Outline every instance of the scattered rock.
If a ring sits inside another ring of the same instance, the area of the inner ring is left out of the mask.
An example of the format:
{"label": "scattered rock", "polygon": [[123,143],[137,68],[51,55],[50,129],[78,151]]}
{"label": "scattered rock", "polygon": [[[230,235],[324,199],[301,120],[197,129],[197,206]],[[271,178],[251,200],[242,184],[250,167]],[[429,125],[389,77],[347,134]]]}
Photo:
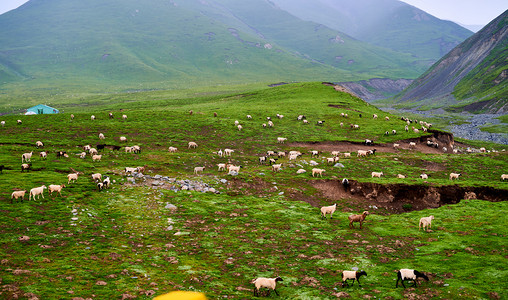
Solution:
{"label": "scattered rock", "polygon": [[351,297],[348,293],[344,292],[339,292],[337,293],[333,293],[332,295],[337,297],[338,298],[346,298]]}
{"label": "scattered rock", "polygon": [[96,285],[104,286],[108,284],[104,281],[98,281],[97,280]]}
{"label": "scattered rock", "polygon": [[30,240],[30,237],[28,236],[22,236],[17,238],[19,239],[17,240],[22,241],[26,241]]}

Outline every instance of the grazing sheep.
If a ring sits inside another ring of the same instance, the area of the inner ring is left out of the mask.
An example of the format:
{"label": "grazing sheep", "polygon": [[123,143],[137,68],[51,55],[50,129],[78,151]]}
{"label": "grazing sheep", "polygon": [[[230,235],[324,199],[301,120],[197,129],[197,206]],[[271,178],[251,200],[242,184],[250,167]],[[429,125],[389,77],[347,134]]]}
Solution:
{"label": "grazing sheep", "polygon": [[409,269],[400,269],[397,273],[396,289],[398,286],[399,280],[401,281],[404,288],[406,288],[404,284],[404,280],[411,280],[414,282],[413,287],[416,287],[416,282],[417,278],[423,278],[427,281],[429,281],[429,279],[426,275],[415,270]]}
{"label": "grazing sheep", "polygon": [[198,174],[198,172],[203,172],[205,168],[206,167],[195,167],[194,170],[194,174]]}
{"label": "grazing sheep", "polygon": [[278,158],[270,158],[269,161],[270,166],[271,165],[276,164],[276,160],[277,162]]}
{"label": "grazing sheep", "polygon": [[103,181],[104,188],[109,188],[111,184],[111,182],[109,177],[110,176],[106,177]]}
{"label": "grazing sheep", "polygon": [[189,142],[188,145],[189,150],[191,148],[197,148],[198,147],[197,143],[193,142]]}
{"label": "grazing sheep", "polygon": [[372,178],[377,177],[377,178],[381,178],[382,175],[384,175],[383,172],[372,172],[371,174]]}
{"label": "grazing sheep", "polygon": [[135,145],[130,148],[132,148],[132,152],[135,153],[140,153],[141,151],[141,149],[139,145]]}
{"label": "grazing sheep", "polygon": [[239,125],[239,121],[237,120],[236,119],[234,123],[236,127],[237,126]]}
{"label": "grazing sheep", "polygon": [[266,152],[267,156],[274,156],[277,154],[273,151],[270,150]]}
{"label": "grazing sheep", "polygon": [[349,180],[346,178],[345,177],[342,181],[342,184],[345,190],[347,191],[349,189],[350,185]]}
{"label": "grazing sheep", "polygon": [[298,174],[302,174],[306,172],[307,171],[303,169],[299,169],[299,171],[298,169],[296,173]]}
{"label": "grazing sheep", "polygon": [[119,139],[120,142],[126,142],[127,140],[128,139],[124,136],[120,136]]}
{"label": "grazing sheep", "polygon": [[110,119],[113,119],[114,117],[112,113],[111,112],[108,114]]}
{"label": "grazing sheep", "polygon": [[419,232],[421,227],[424,231],[428,230],[427,227],[430,228],[431,228],[431,224],[434,217],[432,214],[431,216],[427,217],[422,217],[419,222]]}
{"label": "grazing sheep", "polygon": [[394,149],[396,149],[400,147],[400,144],[396,143],[394,143],[393,146]]}
{"label": "grazing sheep", "polygon": [[234,151],[233,149],[226,149],[228,148],[224,149],[224,156],[231,156]]}
{"label": "grazing sheep", "polygon": [[284,151],[278,151],[277,154],[278,158],[285,157],[286,157],[286,152]]}
{"label": "grazing sheep", "polygon": [[479,149],[480,152],[485,153],[486,152],[486,148],[482,147]]}
{"label": "grazing sheep", "polygon": [[333,156],[339,156],[340,155],[340,151],[332,151],[331,154]]}
{"label": "grazing sheep", "polygon": [[84,151],[88,151],[92,148],[91,147],[90,145],[87,145],[83,146],[83,148]]}
{"label": "grazing sheep", "polygon": [[387,115],[385,118],[386,121],[389,121],[390,119]]}
{"label": "grazing sheep", "polygon": [[101,161],[102,155],[93,155],[92,158],[93,161]]}
{"label": "grazing sheep", "polygon": [[220,163],[222,164],[217,164],[218,168],[218,171],[224,170],[225,172],[226,168],[226,165],[228,164],[224,163]]}
{"label": "grazing sheep", "polygon": [[277,139],[277,143],[286,143],[284,142],[288,139],[283,137],[278,137]]}
{"label": "grazing sheep", "polygon": [[193,110],[189,110],[189,115],[192,115],[193,114]]}
{"label": "grazing sheep", "polygon": [[18,125],[21,125],[22,123],[22,121],[18,119],[17,122]]}
{"label": "grazing sheep", "polygon": [[450,180],[457,179],[459,179],[459,175],[460,176],[462,175],[459,173],[450,173],[449,176]]}
{"label": "grazing sheep", "polygon": [[21,172],[24,172],[26,169],[27,173],[30,169],[31,167],[31,164],[29,164],[23,163],[21,166]]}
{"label": "grazing sheep", "polygon": [[42,142],[40,141],[36,141],[36,145],[35,143],[36,147],[36,148],[43,147],[44,146]]}
{"label": "grazing sheep", "polygon": [[268,289],[268,297],[270,294],[272,289],[279,297],[279,293],[276,290],[276,282],[284,280],[280,277],[272,278],[266,278],[260,277],[251,281],[255,286],[254,292],[254,296],[259,296],[259,289],[263,287]]}
{"label": "grazing sheep", "polygon": [[326,215],[329,214],[330,214],[330,218],[331,220],[336,209],[336,202],[335,204],[331,206],[327,206],[321,207],[321,217],[322,219],[326,219]]}
{"label": "grazing sheep", "polygon": [[271,120],[267,122],[269,127],[274,127],[274,124]]}
{"label": "grazing sheep", "polygon": [[365,139],[364,144],[368,146],[369,146],[373,144],[372,140],[369,139]]}
{"label": "grazing sheep", "polygon": [[262,164],[266,163],[267,157],[268,156],[262,156],[260,157],[259,158],[259,163]]}
{"label": "grazing sheep", "polygon": [[71,119],[72,120],[73,120],[75,116],[72,114],[70,115]]}
{"label": "grazing sheep", "polygon": [[392,134],[395,135],[396,135],[397,131],[396,133],[396,130],[392,130]]}
{"label": "grazing sheep", "polygon": [[424,173],[422,174],[420,174],[420,178],[423,179],[428,179],[428,175]]}
{"label": "grazing sheep", "polygon": [[91,175],[93,181],[94,180],[96,182],[102,181],[102,177],[101,173],[95,173]]}
{"label": "grazing sheep", "polygon": [[344,158],[350,158],[351,157],[351,153],[344,153]]}
{"label": "grazing sheep", "polygon": [[73,181],[71,182],[77,181],[78,177],[78,173],[72,173],[67,175],[68,179],[68,184],[72,183],[70,182]]}
{"label": "grazing sheep", "polygon": [[137,171],[137,168],[128,167],[127,166],[124,170],[126,174],[128,173],[132,173]]}
{"label": "grazing sheep", "polygon": [[22,163],[25,162],[30,162],[31,160],[32,154],[33,156],[33,151],[29,152],[31,153],[26,153],[22,154]]}
{"label": "grazing sheep", "polygon": [[373,119],[379,118],[378,117],[378,115],[377,114],[373,114]]}
{"label": "grazing sheep", "polygon": [[501,181],[503,181],[507,179],[508,179],[508,174],[502,174],[501,177]]}
{"label": "grazing sheep", "polygon": [[409,145],[410,150],[411,149],[415,149],[416,147],[416,143],[414,142],[410,142]]}
{"label": "grazing sheep", "polygon": [[443,147],[442,150],[442,151],[446,153],[448,151],[447,147]]}
{"label": "grazing sheep", "polygon": [[366,150],[358,150],[357,155],[357,157],[367,157],[367,156],[369,152]]}
{"label": "grazing sheep", "polygon": [[237,127],[240,132],[243,128],[242,125],[238,125]]}
{"label": "grazing sheep", "polygon": [[123,114],[125,115],[122,115],[122,119],[125,120],[127,119],[127,115]]}
{"label": "grazing sheep", "polygon": [[276,114],[276,116],[280,119],[284,118],[284,115],[280,114]]}
{"label": "grazing sheep", "polygon": [[90,148],[89,150],[89,154],[91,155],[95,155],[98,154],[98,150],[95,148]]}
{"label": "grazing sheep", "polygon": [[104,186],[103,182],[97,182],[96,184],[99,191],[103,189],[104,187]]}
{"label": "grazing sheep", "polygon": [[175,147],[170,146],[168,149],[169,152],[172,153],[176,153],[178,149]]}
{"label": "grazing sheep", "polygon": [[401,179],[405,179],[407,177],[401,174],[399,174],[398,173],[397,178]]}
{"label": "grazing sheep", "polygon": [[233,173],[234,172],[239,173],[241,166],[229,165],[228,168],[228,175],[232,175]]}
{"label": "grazing sheep", "polygon": [[215,111],[213,115],[215,116],[213,117],[215,117],[219,116],[218,115]]}
{"label": "grazing sheep", "polygon": [[350,128],[353,129],[359,129],[359,125],[355,124],[350,124]]}
{"label": "grazing sheep", "polygon": [[309,123],[309,121],[305,119],[306,120],[304,120],[301,122],[305,125],[308,125]]}
{"label": "grazing sheep", "polygon": [[47,152],[43,151],[44,152],[40,152],[39,155],[41,158],[46,159],[47,159]]}
{"label": "grazing sheep", "polygon": [[313,168],[312,171],[312,176],[313,178],[315,174],[320,175],[318,176],[322,177],[322,173],[326,171],[327,170],[317,168]]}
{"label": "grazing sheep", "polygon": [[91,115],[91,119],[92,121],[96,119],[97,118],[93,115]]}
{"label": "grazing sheep", "polygon": [[144,173],[146,168],[145,166],[138,166],[137,168],[136,166],[136,171],[139,173]]}
{"label": "grazing sheep", "polygon": [[24,201],[24,197],[26,192],[26,190],[21,190],[23,191],[14,191],[11,195],[11,203],[13,202],[13,198],[14,199],[18,200],[19,198],[23,199],[20,201]]}
{"label": "grazing sheep", "polygon": [[295,160],[299,157],[298,156],[297,154],[290,154],[289,157],[289,161],[294,160]]}
{"label": "grazing sheep", "polygon": [[350,228],[354,228],[354,222],[359,222],[360,224],[360,230],[362,227],[362,225],[367,215],[369,215],[369,213],[368,211],[364,211],[361,215],[351,215],[348,217],[349,221],[349,226]]}
{"label": "grazing sheep", "polygon": [[[32,188],[30,191],[29,196],[29,201],[32,197],[34,201],[38,195],[42,196],[42,198],[44,198],[43,193],[44,189],[46,189],[46,186],[44,185],[41,186],[36,188]],[[39,196],[38,198],[40,198]]]}
{"label": "grazing sheep", "polygon": [[306,119],[306,116],[304,115],[299,115],[297,118],[298,122],[299,121]]}
{"label": "grazing sheep", "polygon": [[320,126],[324,126],[323,125],[325,121],[321,120],[318,120],[316,124],[316,125]]}
{"label": "grazing sheep", "polygon": [[0,123],[3,128],[5,125],[5,121],[1,121]]}
{"label": "grazing sheep", "polygon": [[56,192],[62,196],[61,193],[62,188],[66,187],[65,186],[64,184],[60,185],[49,185],[48,188],[48,192],[50,196],[53,192]]}
{"label": "grazing sheep", "polygon": [[313,150],[310,152],[311,156],[312,157],[319,157],[319,151],[315,150]]}
{"label": "grazing sheep", "polygon": [[245,116],[248,118],[246,119],[252,119],[252,116],[250,115]]}
{"label": "grazing sheep", "polygon": [[409,129],[408,125],[405,125],[405,131],[408,132],[409,130]]}
{"label": "grazing sheep", "polygon": [[99,133],[98,137],[100,138],[98,139],[105,139],[105,137],[103,133]]}
{"label": "grazing sheep", "polygon": [[332,164],[337,161],[338,161],[338,157],[328,157],[330,158],[326,158],[326,160],[328,164],[332,163]]}
{"label": "grazing sheep", "polygon": [[359,286],[361,287],[360,281],[359,280],[361,276],[367,276],[367,274],[365,271],[361,270],[362,271],[343,271],[342,274],[342,287],[349,286],[347,282],[347,280],[353,280],[352,286],[354,286],[354,281],[357,280]]}
{"label": "grazing sheep", "polygon": [[272,170],[273,172],[277,172],[280,171],[282,164],[273,164],[272,166]]}
{"label": "grazing sheep", "polygon": [[413,132],[415,133],[419,133],[419,129],[413,127]]}
{"label": "grazing sheep", "polygon": [[264,122],[262,125],[263,128],[266,128],[267,126],[266,122],[265,124]]}

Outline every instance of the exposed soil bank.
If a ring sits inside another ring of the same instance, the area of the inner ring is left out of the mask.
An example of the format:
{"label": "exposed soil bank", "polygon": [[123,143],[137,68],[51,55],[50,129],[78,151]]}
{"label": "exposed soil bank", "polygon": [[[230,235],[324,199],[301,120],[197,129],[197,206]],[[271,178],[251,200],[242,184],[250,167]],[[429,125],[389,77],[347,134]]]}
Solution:
{"label": "exposed soil bank", "polygon": [[496,202],[508,200],[508,190],[497,189],[490,187],[464,187],[456,185],[440,186],[420,185],[367,183],[350,180],[350,188],[346,191],[339,180],[320,180],[312,185],[321,191],[322,195],[332,201],[338,201],[345,198],[353,199],[356,204],[367,206],[375,205],[380,208],[385,208],[395,212],[401,212],[411,210],[421,210],[429,208],[436,208],[448,204],[455,204],[459,202],[463,199],[478,199]]}

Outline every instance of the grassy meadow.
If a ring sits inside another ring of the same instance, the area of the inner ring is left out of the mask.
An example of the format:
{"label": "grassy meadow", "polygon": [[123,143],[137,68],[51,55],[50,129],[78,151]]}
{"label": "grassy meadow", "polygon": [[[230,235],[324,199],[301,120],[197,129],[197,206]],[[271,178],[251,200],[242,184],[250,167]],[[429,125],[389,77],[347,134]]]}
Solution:
{"label": "grassy meadow", "polygon": [[[210,299],[253,299],[253,278],[281,276],[285,280],[276,286],[280,296],[271,293],[270,299],[335,299],[347,292],[352,298],[411,299],[486,299],[506,296],[508,283],[506,201],[464,200],[456,204],[417,211],[394,212],[348,195],[335,202],[320,186],[335,185],[344,177],[361,182],[434,186],[486,187],[508,196],[508,183],[500,181],[500,175],[508,172],[507,152],[460,154],[426,153],[410,150],[382,152],[365,158],[357,158],[354,150],[350,159],[340,157],[341,169],[326,163],[323,157],[332,157],[327,149],[317,158],[311,158],[308,150],[326,146],[328,150],[344,141],[361,142],[367,137],[379,145],[419,138],[422,134],[404,131],[405,122],[356,98],[319,83],[299,83],[270,88],[256,86],[212,90],[198,89],[186,92],[160,91],[90,96],[75,104],[69,99],[59,100],[65,114],[31,116],[9,115],[0,117],[6,124],[0,128],[0,164],[6,167],[0,175],[0,299],[147,299],[174,290],[202,291]],[[93,162],[88,154],[84,160],[78,157],[83,145],[99,143],[124,146],[140,145],[142,152],[137,154],[103,149],[101,161]],[[11,203],[11,192],[52,184],[65,184],[61,195],[51,196],[44,190],[44,199],[28,200]],[[281,157],[282,171],[274,173],[269,165],[258,164],[258,158],[269,150],[280,151],[298,150],[304,154],[293,163]],[[416,269],[429,275],[430,282],[419,282],[417,288],[395,288],[396,270],[402,268]],[[364,269],[369,276],[361,278],[362,286],[341,287],[341,270]],[[97,172],[110,177],[113,182],[111,189],[99,191],[90,176]],[[362,228],[348,229],[347,216],[370,210]],[[124,172],[125,167],[146,166],[146,177],[133,179]],[[338,207],[332,219],[321,220],[319,207],[336,203]],[[431,232],[418,231],[419,217],[435,215]],[[230,163],[243,166],[237,176],[216,169],[219,163]],[[32,151],[30,172],[21,172],[21,154]],[[326,170],[322,178],[312,178],[310,160]],[[214,188],[217,193],[186,190],[181,187],[199,185]],[[231,157],[219,157],[215,152],[227,148],[235,150]],[[81,172],[77,182],[67,184],[67,173]],[[463,174],[458,181],[451,182],[448,178],[450,171]],[[273,119],[274,128],[263,128],[267,115]],[[295,119],[300,114],[306,115],[310,124],[306,125]],[[384,171],[383,178],[371,178],[371,171]],[[56,151],[66,151],[69,157],[56,158]],[[195,150],[186,148],[190,140],[199,144]],[[205,166],[204,173],[194,174],[194,167]],[[422,171],[430,175],[426,182],[418,178]],[[488,149],[502,150],[504,146],[488,144]],[[45,160],[39,157],[40,150],[50,152]],[[286,144],[277,144],[277,137],[287,137]],[[44,142],[43,149],[34,148],[37,140]],[[236,119],[244,127],[240,132],[234,124]],[[169,153],[168,146],[178,147],[177,153]],[[360,125],[358,130],[350,129],[349,123]],[[383,135],[393,129],[398,130],[396,135]],[[397,173],[405,174],[407,179],[396,179]],[[324,126],[316,126],[316,120],[325,120]],[[99,141],[98,133],[103,133],[107,139]],[[120,135],[128,138],[127,142],[119,142]],[[295,174],[301,167],[307,173]],[[110,111],[115,119],[107,118]]]}

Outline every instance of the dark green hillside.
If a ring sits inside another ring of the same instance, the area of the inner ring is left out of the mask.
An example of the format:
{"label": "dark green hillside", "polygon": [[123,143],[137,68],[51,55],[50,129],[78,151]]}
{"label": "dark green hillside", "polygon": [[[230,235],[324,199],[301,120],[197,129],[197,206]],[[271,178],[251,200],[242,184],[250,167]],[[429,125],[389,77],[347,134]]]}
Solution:
{"label": "dark green hillside", "polygon": [[101,92],[176,88],[222,84],[239,84],[247,82],[309,81],[313,80],[344,81],[374,77],[415,77],[424,70],[423,65],[414,65],[412,57],[354,40],[341,33],[318,24],[303,21],[260,0],[251,0],[240,5],[234,1],[205,2],[197,1],[166,1],[152,0],[141,3],[132,0],[96,1],[31,0],[21,7],[0,16],[0,89],[2,98],[15,96],[31,97],[50,96],[64,93]]}
{"label": "dark green hillside", "polygon": [[416,107],[420,106],[437,108],[442,107],[451,111],[490,112],[506,112],[506,105],[508,100],[507,81],[508,64],[506,57],[508,46],[508,11],[506,11],[481,30],[452,50],[416,80],[406,89],[394,98],[402,108],[409,106]]}
{"label": "dark green hillside", "polygon": [[[82,106],[66,106],[63,114],[30,116],[10,115],[0,117],[7,123],[0,127],[0,165],[5,166],[0,176],[0,299],[150,299],[172,290],[201,291],[211,299],[252,299],[254,278],[280,276],[285,280],[277,285],[278,299],[334,299],[346,292],[352,299],[370,298],[397,299],[420,298],[476,299],[503,296],[508,284],[506,265],[508,226],[506,216],[508,183],[500,180],[500,174],[508,168],[506,151],[465,154],[446,153],[423,145],[426,134],[403,131],[405,122],[329,85],[318,83],[300,83],[268,88],[248,88],[230,92],[194,89],[178,95],[174,90],[92,96],[83,99]],[[51,184],[65,184],[61,194],[49,196],[46,189],[42,199],[11,202],[11,192]],[[396,269],[413,268],[428,274],[430,281],[419,283],[417,288],[395,288]],[[281,156],[282,169],[275,173],[268,164],[259,164],[259,158],[267,152],[299,150],[304,154],[293,161]],[[341,287],[340,273],[355,268],[366,270],[368,276],[362,278],[362,287]],[[101,143],[107,144],[100,161],[79,157],[85,144],[95,147]],[[110,177],[113,186],[100,192],[90,177],[94,172]],[[365,157],[355,156],[365,138],[371,138],[378,153]],[[361,228],[348,229],[348,215],[370,211]],[[430,232],[418,231],[418,219],[431,215],[435,216]],[[20,155],[32,151],[30,172],[20,172]],[[238,175],[217,170],[218,163],[229,163],[242,166]],[[320,207],[338,205],[332,219],[320,219]],[[340,150],[339,168],[325,162],[333,150]],[[143,174],[127,175],[124,168],[146,166]],[[234,149],[232,157],[220,157],[216,152],[226,148]],[[344,191],[340,183],[345,176],[351,180],[351,191]],[[67,173],[81,172],[76,182],[68,184]],[[314,167],[326,169],[322,177],[312,177],[311,172]],[[124,146],[141,146],[141,153],[127,153]],[[463,175],[456,182],[448,179],[449,172],[458,172]],[[274,128],[262,128],[269,115],[273,119]],[[298,114],[305,114],[310,124],[295,120]],[[385,172],[382,178],[371,178],[373,170]],[[463,200],[466,195],[494,201]],[[415,150],[407,149],[408,141],[419,142]],[[423,171],[430,176],[425,182],[418,177]],[[311,157],[309,150],[320,150],[319,157]],[[199,144],[194,150],[187,147],[190,140]],[[66,151],[69,157],[56,157],[57,151]],[[384,131],[398,129],[397,134],[385,136]],[[434,131],[435,136],[447,138],[446,132]],[[203,166],[206,170],[195,175],[194,168]],[[48,151],[48,159],[38,157],[41,151]],[[234,124],[236,119],[244,126],[241,132]],[[350,129],[349,123],[360,124],[359,130]],[[44,142],[43,148],[34,148],[37,140]],[[286,143],[277,143],[277,137],[287,137]],[[392,149],[393,142],[401,143],[401,149]],[[168,151],[168,146],[179,148],[174,154]],[[395,178],[397,173],[406,174],[406,179]],[[121,135],[128,139],[124,144],[118,140]],[[468,145],[455,143],[456,150]],[[105,140],[99,140],[98,133],[105,134]],[[318,120],[326,121],[322,126],[315,125]],[[118,151],[111,148],[115,145],[123,147]]]}
{"label": "dark green hillside", "polygon": [[356,1],[340,0],[272,0],[277,5],[302,19],[317,22],[366,42],[403,53],[410,53],[416,57],[416,61],[436,61],[465,39],[472,35],[472,32],[454,23],[438,19],[421,10],[400,1],[390,0],[360,0]]}

